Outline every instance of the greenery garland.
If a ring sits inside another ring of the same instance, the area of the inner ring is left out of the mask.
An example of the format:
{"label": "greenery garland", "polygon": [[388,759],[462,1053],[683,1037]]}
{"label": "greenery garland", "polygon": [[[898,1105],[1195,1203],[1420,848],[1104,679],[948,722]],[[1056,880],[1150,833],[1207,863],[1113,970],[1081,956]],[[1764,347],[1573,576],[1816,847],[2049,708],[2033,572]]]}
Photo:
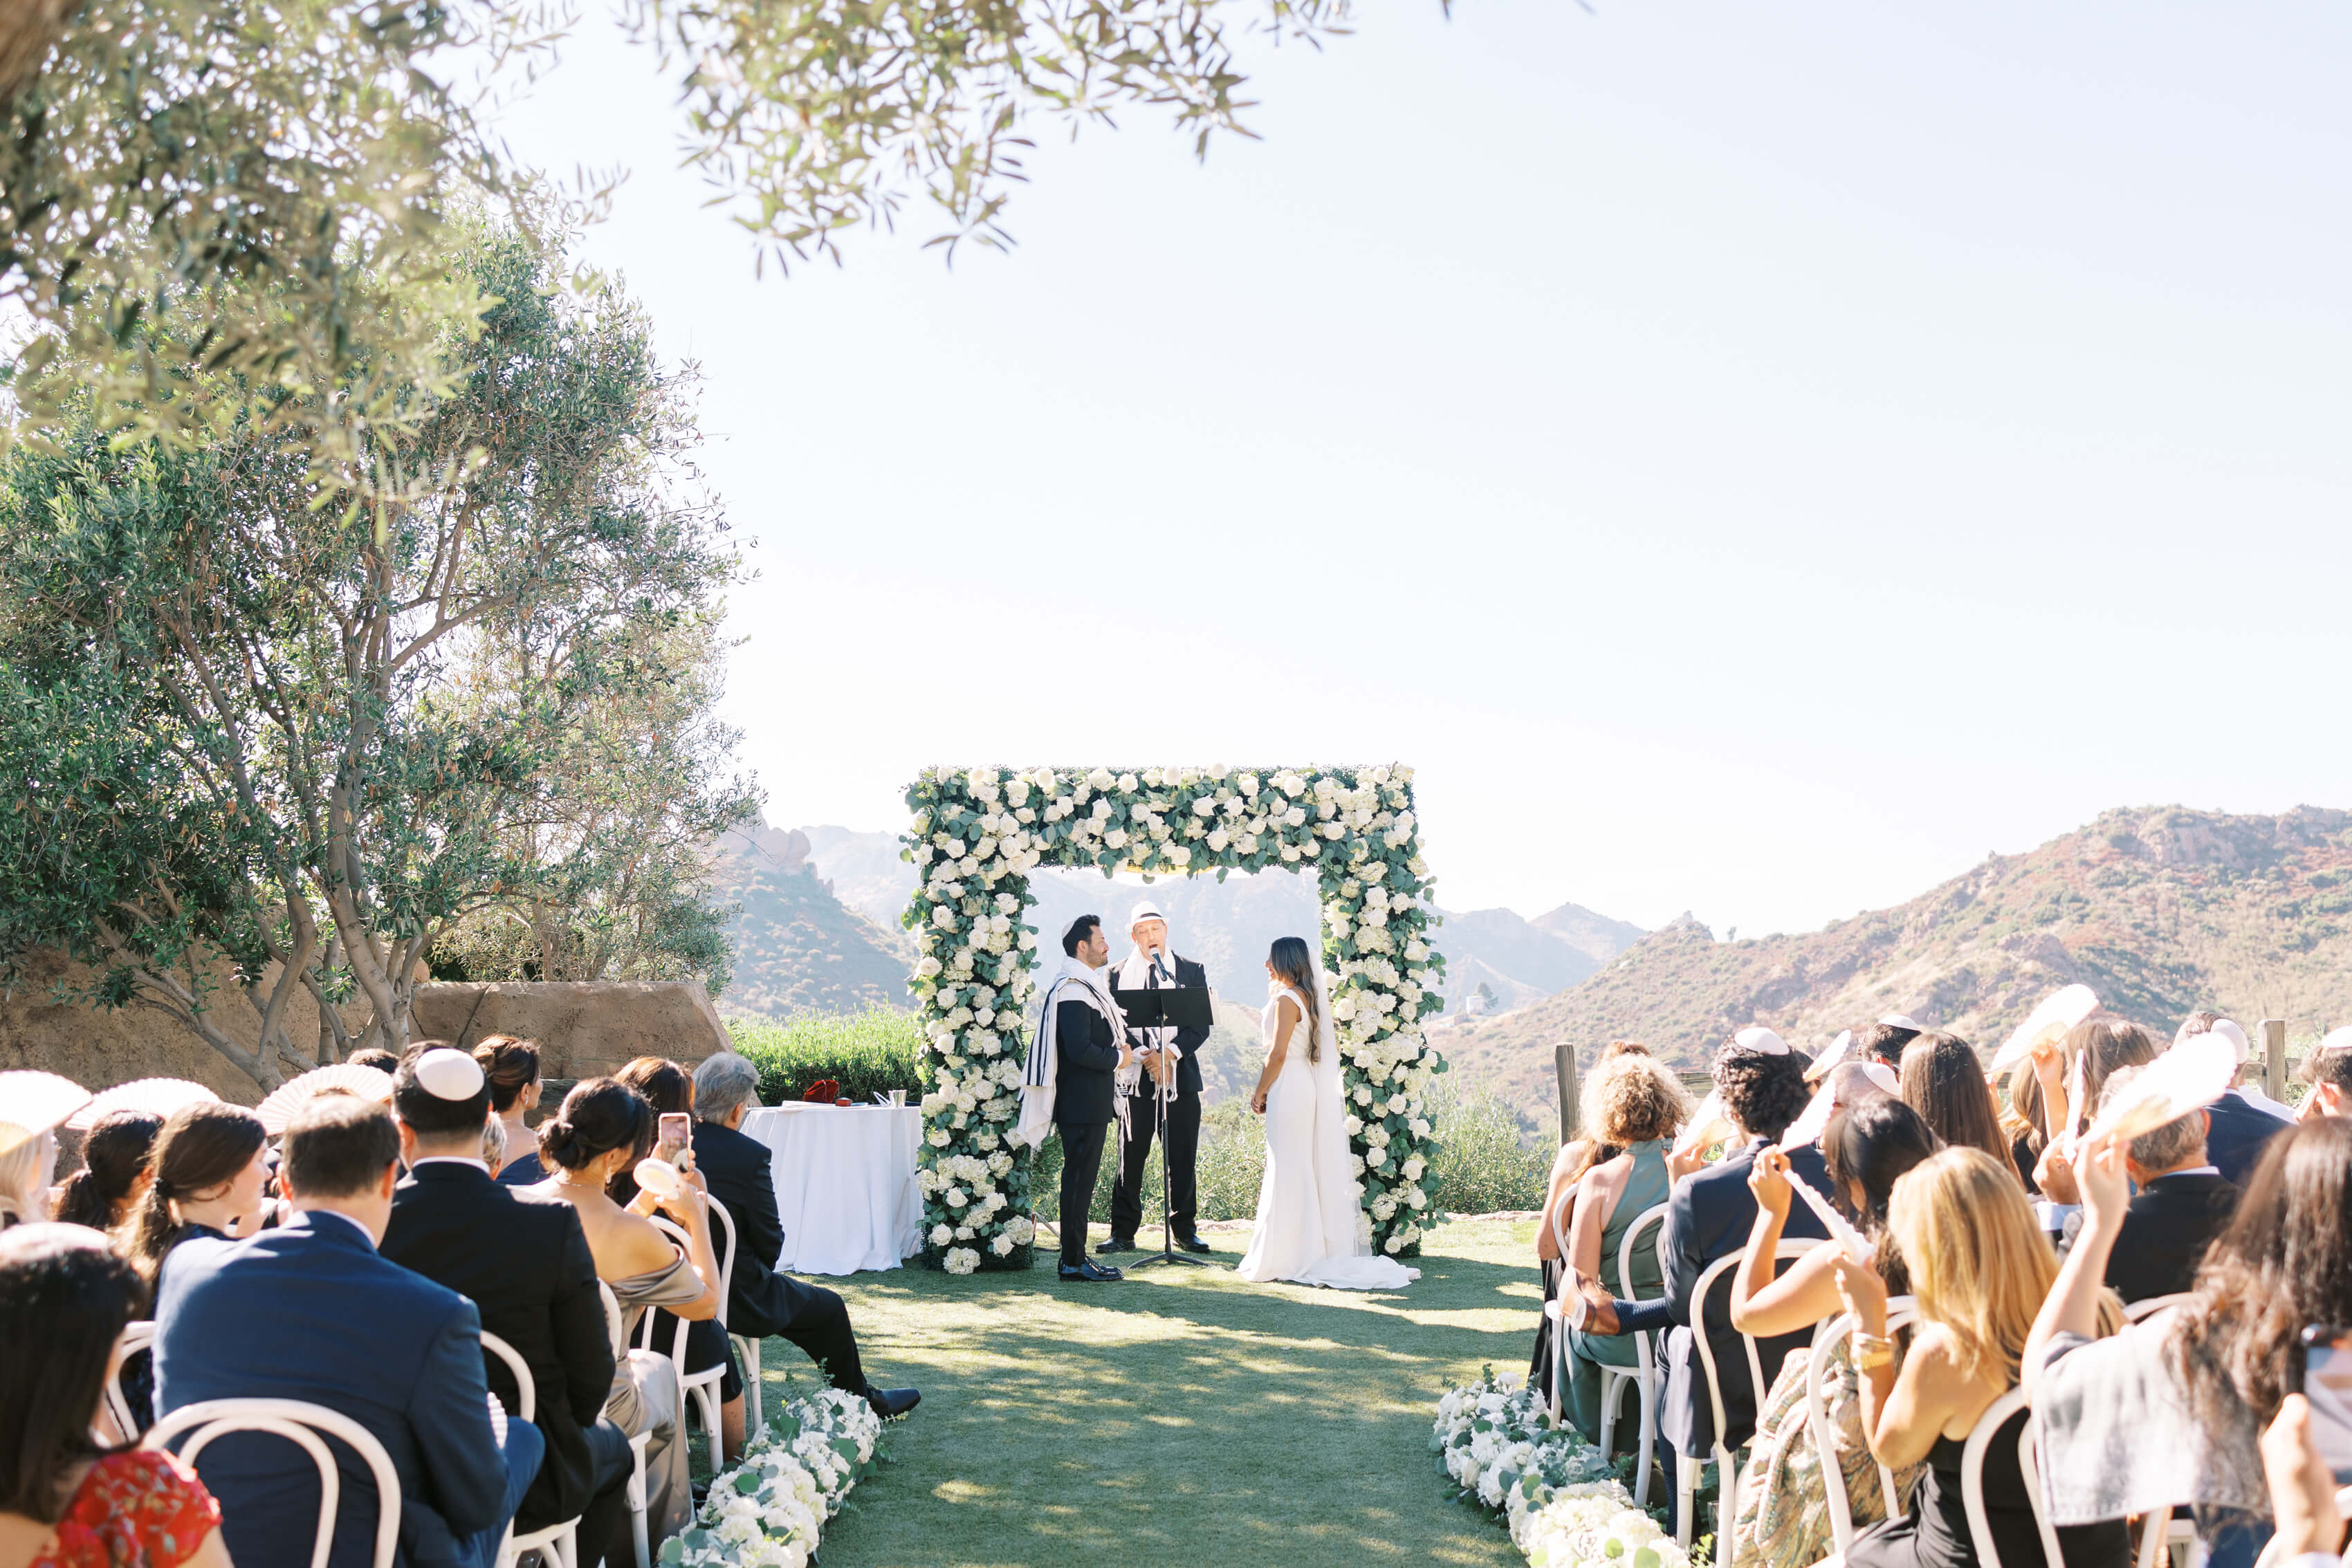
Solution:
{"label": "greenery garland", "polygon": [[914,826],[902,841],[919,880],[903,919],[922,955],[910,982],[923,1009],[926,1137],[920,1168],[926,1264],[953,1272],[1028,1268],[1034,1232],[1032,1149],[1014,1144],[1039,950],[1028,873],[1039,865],[1138,871],[1149,876],[1285,869],[1315,872],[1320,883],[1323,951],[1349,1107],[1349,1131],[1375,1249],[1391,1255],[1415,1256],[1432,1209],[1435,1151],[1423,1092],[1446,1063],[1423,1035],[1420,1019],[1442,1009],[1443,957],[1429,945],[1431,879],[1421,855],[1409,768],[929,768],[906,791]]}

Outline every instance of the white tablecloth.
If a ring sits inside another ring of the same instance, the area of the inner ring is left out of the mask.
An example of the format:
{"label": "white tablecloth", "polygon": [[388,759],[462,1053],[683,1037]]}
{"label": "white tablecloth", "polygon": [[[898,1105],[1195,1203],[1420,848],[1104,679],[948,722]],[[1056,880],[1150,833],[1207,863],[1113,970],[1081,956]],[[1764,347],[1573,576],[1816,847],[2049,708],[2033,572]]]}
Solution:
{"label": "white tablecloth", "polygon": [[920,1107],[788,1105],[751,1110],[740,1129],[771,1149],[772,1172],[784,1239],[777,1269],[793,1273],[835,1275],[898,1268],[901,1260],[920,1250],[921,1202],[915,1177],[922,1131]]}

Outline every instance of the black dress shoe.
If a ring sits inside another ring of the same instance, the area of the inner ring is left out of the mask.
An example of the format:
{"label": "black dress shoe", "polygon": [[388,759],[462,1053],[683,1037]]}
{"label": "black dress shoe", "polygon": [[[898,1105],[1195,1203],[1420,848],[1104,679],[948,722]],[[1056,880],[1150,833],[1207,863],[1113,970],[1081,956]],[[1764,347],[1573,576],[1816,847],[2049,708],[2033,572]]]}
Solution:
{"label": "black dress shoe", "polygon": [[885,1420],[906,1415],[919,1405],[921,1396],[919,1390],[912,1388],[881,1389],[869,1386],[866,1396],[877,1416]]}
{"label": "black dress shoe", "polygon": [[1123,1279],[1123,1272],[1118,1268],[1098,1264],[1090,1260],[1073,1265],[1066,1262],[1059,1265],[1059,1276],[1062,1281],[1114,1281]]}
{"label": "black dress shoe", "polygon": [[1108,1255],[1136,1250],[1137,1245],[1133,1239],[1112,1236],[1094,1249],[1097,1254]]}
{"label": "black dress shoe", "polygon": [[1175,1245],[1183,1251],[1197,1253],[1206,1253],[1212,1250],[1211,1245],[1196,1235],[1179,1237]]}

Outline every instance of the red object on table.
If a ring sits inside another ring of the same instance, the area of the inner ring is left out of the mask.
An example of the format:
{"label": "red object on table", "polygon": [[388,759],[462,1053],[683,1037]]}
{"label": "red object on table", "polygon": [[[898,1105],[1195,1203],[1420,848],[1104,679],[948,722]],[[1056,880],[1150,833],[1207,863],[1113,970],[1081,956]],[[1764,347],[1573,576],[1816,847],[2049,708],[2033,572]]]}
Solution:
{"label": "red object on table", "polygon": [[841,1097],[836,1100],[835,1103],[838,1108],[852,1108],[855,1103],[852,1100],[846,1097]]}
{"label": "red object on table", "polygon": [[823,1079],[814,1083],[804,1092],[803,1100],[812,1103],[820,1103],[839,1101],[841,1088],[835,1080]]}

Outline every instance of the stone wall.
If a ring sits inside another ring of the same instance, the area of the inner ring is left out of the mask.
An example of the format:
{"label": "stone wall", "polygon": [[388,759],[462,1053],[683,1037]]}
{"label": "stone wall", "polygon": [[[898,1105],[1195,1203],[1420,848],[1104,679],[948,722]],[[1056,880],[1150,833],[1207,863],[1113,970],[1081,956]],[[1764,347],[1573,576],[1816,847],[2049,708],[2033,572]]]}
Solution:
{"label": "stone wall", "polygon": [[[551,1080],[572,1080],[614,1071],[637,1055],[664,1055],[691,1064],[729,1045],[729,1038],[705,990],[698,983],[425,984],[415,995],[411,1038],[445,1038],[472,1043],[491,1033],[512,1033],[534,1040],[543,1047],[543,1073]],[[14,993],[0,995],[0,1070],[36,1069],[60,1073],[93,1090],[143,1077],[170,1076],[203,1082],[227,1100],[250,1105],[260,1098],[259,1087],[236,1066],[166,1014],[137,1007],[110,1011],[53,1001],[54,986],[83,979],[79,967],[55,954],[30,955]],[[225,1032],[249,1050],[257,1038],[250,1007],[230,989],[217,998],[214,1016]],[[306,996],[296,998],[289,1012],[289,1033],[299,1049],[315,1045],[319,1020]],[[345,1024],[356,1033],[367,1017],[364,1006],[346,1010]]]}

